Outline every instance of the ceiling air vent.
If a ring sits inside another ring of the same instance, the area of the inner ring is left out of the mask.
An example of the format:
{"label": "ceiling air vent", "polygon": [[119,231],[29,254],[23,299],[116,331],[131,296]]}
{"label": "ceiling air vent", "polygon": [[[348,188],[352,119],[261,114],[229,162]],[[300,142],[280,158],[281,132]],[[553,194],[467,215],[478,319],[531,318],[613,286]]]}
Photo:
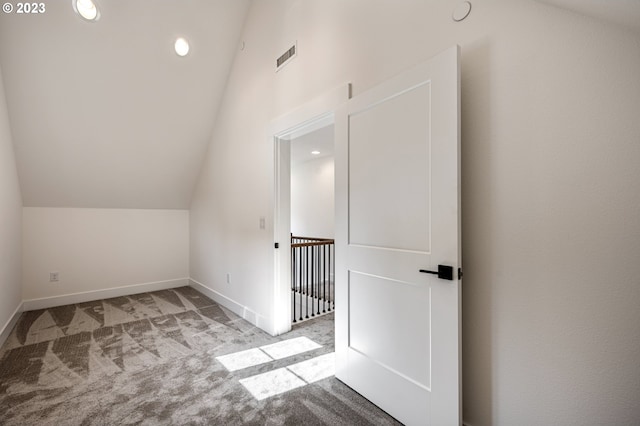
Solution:
{"label": "ceiling air vent", "polygon": [[276,71],[280,70],[280,69],[292,60],[297,54],[297,43],[292,46],[276,60]]}

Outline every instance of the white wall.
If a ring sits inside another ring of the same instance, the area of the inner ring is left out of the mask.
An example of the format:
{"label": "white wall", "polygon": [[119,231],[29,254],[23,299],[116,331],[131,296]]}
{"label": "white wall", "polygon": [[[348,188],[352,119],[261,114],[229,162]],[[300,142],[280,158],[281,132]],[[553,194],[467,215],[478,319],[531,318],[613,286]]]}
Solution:
{"label": "white wall", "polygon": [[294,235],[299,236],[327,238],[334,238],[334,160],[332,156],[327,156],[291,165],[291,230]]}
{"label": "white wall", "polygon": [[[40,208],[24,207],[23,212],[23,295],[25,300],[49,298],[54,301],[61,300],[59,296],[87,293],[83,297],[90,301],[110,294],[104,290],[148,284],[187,285],[189,246],[188,245],[189,225],[188,210],[145,210],[50,208]],[[60,273],[60,282],[49,282],[49,274],[52,270]],[[131,288],[129,292],[143,292],[148,288]],[[36,306],[33,302],[27,302],[26,308]]]}
{"label": "white wall", "polygon": [[[463,308],[464,420],[470,425],[570,425],[635,424],[640,418],[640,281],[640,119],[640,34],[530,0],[475,0],[470,18],[458,24],[451,21],[453,3],[448,0],[301,0],[254,0],[243,34],[246,47],[236,57],[191,209],[191,277],[253,310],[269,316],[273,253],[272,229],[259,230],[260,215],[272,222],[273,145],[265,137],[271,120],[345,82],[352,81],[355,95],[457,43],[462,46],[463,256],[465,270]],[[275,59],[292,40],[298,40],[299,55],[277,74],[273,71]],[[231,272],[232,284],[225,283],[225,272]]]}
{"label": "white wall", "polygon": [[0,335],[4,331],[5,325],[11,320],[14,313],[21,303],[21,226],[22,204],[8,115],[2,81],[2,73],[0,69]]}

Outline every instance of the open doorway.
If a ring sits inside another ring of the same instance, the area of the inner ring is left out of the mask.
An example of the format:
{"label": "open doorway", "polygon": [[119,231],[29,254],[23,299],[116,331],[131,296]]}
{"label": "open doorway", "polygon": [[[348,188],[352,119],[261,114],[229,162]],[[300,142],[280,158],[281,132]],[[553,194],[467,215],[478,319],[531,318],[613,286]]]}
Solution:
{"label": "open doorway", "polygon": [[291,166],[290,178],[291,224],[291,289],[292,323],[296,323],[332,312],[335,306],[335,251],[334,246],[335,222],[334,128],[332,123],[290,140]]}
{"label": "open doorway", "polygon": [[[308,224],[314,220],[314,213],[293,219],[296,224],[292,225],[292,207],[292,164],[313,161],[314,156],[319,159],[317,167],[322,167],[321,162],[328,162],[329,153],[333,162],[333,149],[335,133],[334,125],[334,111],[350,98],[351,84],[346,84],[319,97],[272,122],[269,138],[274,147],[274,189],[273,193],[274,207],[273,235],[276,249],[274,253],[273,322],[271,334],[278,335],[291,331],[294,306],[292,298],[292,276],[291,239],[293,231],[310,234],[304,236],[326,239],[332,239],[334,218],[333,195],[324,192],[323,199],[331,198],[329,205],[324,207],[330,207],[330,220],[315,221],[321,228],[308,228]],[[324,139],[323,145],[318,145],[314,148],[308,146],[315,139]],[[326,188],[328,181],[326,175],[324,180],[318,179],[316,183]],[[296,198],[296,203],[305,199],[304,195]],[[311,154],[317,150],[321,154]],[[328,170],[329,166],[325,163],[324,167]],[[332,260],[336,257],[332,251]],[[330,138],[321,137],[329,134]],[[301,153],[292,152],[299,149]],[[333,284],[332,273],[330,278]]]}

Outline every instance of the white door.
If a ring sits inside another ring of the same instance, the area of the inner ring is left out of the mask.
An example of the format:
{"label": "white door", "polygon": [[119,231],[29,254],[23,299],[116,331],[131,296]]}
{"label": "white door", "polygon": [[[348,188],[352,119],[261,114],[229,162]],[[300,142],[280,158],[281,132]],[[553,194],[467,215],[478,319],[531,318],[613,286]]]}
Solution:
{"label": "white door", "polygon": [[[459,90],[459,47],[455,46],[426,62],[350,100],[336,112],[336,377],[406,425],[460,425],[460,281],[458,271],[460,267]],[[420,270],[438,271],[438,264],[452,268],[452,281]]]}

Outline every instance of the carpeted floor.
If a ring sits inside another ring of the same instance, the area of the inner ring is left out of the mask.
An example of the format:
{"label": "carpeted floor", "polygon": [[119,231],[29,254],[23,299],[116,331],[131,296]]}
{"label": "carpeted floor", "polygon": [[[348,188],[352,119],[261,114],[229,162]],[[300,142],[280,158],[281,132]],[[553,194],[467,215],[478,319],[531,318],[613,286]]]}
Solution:
{"label": "carpeted floor", "polygon": [[[285,425],[391,425],[397,422],[332,376],[320,380],[307,378],[296,366],[326,362],[334,351],[333,314],[302,323],[285,336],[271,337],[190,287],[179,288],[24,313],[10,336],[0,350],[0,425],[7,425]],[[294,389],[273,395],[259,387],[277,380]],[[289,356],[282,350],[296,342],[303,344],[298,354]],[[234,367],[226,359],[238,352],[248,355]],[[264,358],[259,365],[245,367],[243,361],[257,355]],[[258,385],[258,391],[249,389],[252,383]]]}

